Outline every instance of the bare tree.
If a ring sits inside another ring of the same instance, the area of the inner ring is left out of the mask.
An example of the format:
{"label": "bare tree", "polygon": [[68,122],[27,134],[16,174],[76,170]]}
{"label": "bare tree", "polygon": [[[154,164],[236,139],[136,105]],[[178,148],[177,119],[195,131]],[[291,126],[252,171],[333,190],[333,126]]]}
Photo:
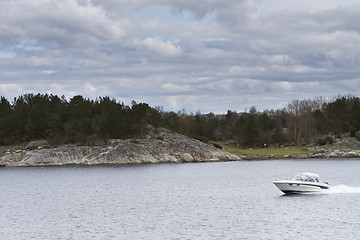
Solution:
{"label": "bare tree", "polygon": [[313,100],[307,99],[301,101],[297,100],[294,100],[287,105],[286,112],[288,113],[287,124],[289,129],[290,137],[296,145],[302,140],[308,140],[313,137],[317,134],[316,121],[313,114],[316,110],[320,110],[324,107],[325,103],[324,99],[318,98]]}

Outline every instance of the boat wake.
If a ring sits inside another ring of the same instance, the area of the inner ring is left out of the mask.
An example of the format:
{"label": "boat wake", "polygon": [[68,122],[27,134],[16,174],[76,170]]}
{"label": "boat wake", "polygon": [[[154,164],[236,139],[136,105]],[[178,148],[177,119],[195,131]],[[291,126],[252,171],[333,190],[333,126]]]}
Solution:
{"label": "boat wake", "polygon": [[360,193],[360,187],[349,186],[345,185],[337,185],[335,186],[331,186],[330,189],[329,189],[325,192],[331,194],[336,193]]}

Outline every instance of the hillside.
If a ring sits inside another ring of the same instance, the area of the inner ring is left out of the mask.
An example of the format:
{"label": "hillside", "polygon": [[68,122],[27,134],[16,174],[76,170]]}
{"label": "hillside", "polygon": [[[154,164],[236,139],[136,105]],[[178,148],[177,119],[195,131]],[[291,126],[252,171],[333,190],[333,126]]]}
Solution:
{"label": "hillside", "polygon": [[116,164],[162,163],[198,162],[213,161],[222,161],[239,160],[240,158],[235,155],[183,135],[172,132],[163,128],[156,129],[151,128],[146,136],[140,139],[126,139],[128,140],[115,139],[109,140],[106,144],[99,146],[83,146],[71,144],[54,147],[49,146],[46,141],[42,141],[32,142],[23,146],[3,147],[0,154],[0,165],[5,166],[55,166],[80,164],[89,165]]}

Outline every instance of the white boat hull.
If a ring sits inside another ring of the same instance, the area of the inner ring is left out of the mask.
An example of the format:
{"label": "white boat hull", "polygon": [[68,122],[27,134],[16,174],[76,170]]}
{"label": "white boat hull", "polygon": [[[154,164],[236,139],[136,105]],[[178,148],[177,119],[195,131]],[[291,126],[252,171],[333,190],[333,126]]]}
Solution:
{"label": "white boat hull", "polygon": [[325,183],[315,182],[296,181],[294,180],[282,180],[280,181],[273,181],[273,182],[280,190],[286,194],[297,193],[298,193],[319,192],[324,190],[329,189],[329,185]]}

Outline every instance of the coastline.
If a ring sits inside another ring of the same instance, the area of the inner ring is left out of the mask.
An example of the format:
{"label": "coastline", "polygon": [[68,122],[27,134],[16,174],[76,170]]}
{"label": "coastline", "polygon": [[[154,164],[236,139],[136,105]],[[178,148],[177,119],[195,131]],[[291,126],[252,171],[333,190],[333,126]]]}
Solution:
{"label": "coastline", "polygon": [[86,165],[109,165],[132,164],[165,163],[200,162],[230,161],[242,159],[238,156],[230,153],[223,150],[177,133],[164,129],[158,129],[141,139],[125,139],[127,140],[117,139],[109,140],[106,145],[96,146],[85,146],[70,144],[53,147],[46,145],[46,141],[38,141],[39,145],[32,142],[21,148],[3,149],[0,156],[0,165],[4,167],[46,166]]}
{"label": "coastline", "polygon": [[0,146],[0,167],[23,167],[42,166],[103,165],[145,164],[166,163],[175,163],[210,162],[271,160],[282,159],[315,159],[360,158],[360,142],[355,138],[347,138],[336,139],[333,143],[322,146],[282,147],[277,148],[273,147],[268,148],[248,149],[232,148],[226,145],[219,147],[215,147],[216,144],[206,144],[198,140],[161,128],[154,131],[150,131],[148,135],[140,139],[113,139],[102,145],[89,146],[70,144],[55,146],[51,146],[44,140],[33,141],[25,145],[13,146],[8,147]]}
{"label": "coastline", "polygon": [[240,154],[239,156],[244,160],[255,160],[288,159],[329,159],[352,158],[360,158],[360,150],[356,149],[350,149],[346,148],[340,149],[333,149],[332,147],[324,148],[313,147],[309,149],[306,149],[307,153],[298,153],[296,154],[286,153],[282,155],[273,155],[270,150],[268,155],[261,154],[263,155],[257,155],[256,153],[252,154]]}

